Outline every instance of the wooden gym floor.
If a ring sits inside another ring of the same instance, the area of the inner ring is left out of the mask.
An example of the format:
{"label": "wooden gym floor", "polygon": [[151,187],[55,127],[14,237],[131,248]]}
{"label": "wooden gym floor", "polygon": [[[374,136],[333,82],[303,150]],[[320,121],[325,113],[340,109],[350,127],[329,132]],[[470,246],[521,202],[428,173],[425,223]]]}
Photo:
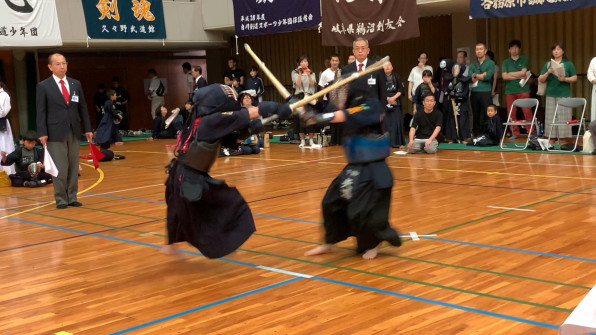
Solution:
{"label": "wooden gym floor", "polygon": [[79,186],[82,208],[55,209],[52,188],[0,188],[0,334],[312,334],[557,334],[557,329],[596,282],[596,156],[588,155],[441,150],[435,155],[394,155],[387,160],[395,177],[390,221],[402,234],[417,233],[419,240],[407,238],[401,248],[385,247],[377,258],[368,262],[353,253],[353,240],[344,241],[334,253],[307,258],[303,254],[322,240],[320,202],[328,185],[345,164],[341,148],[299,149],[297,145],[273,144],[258,155],[218,158],[211,175],[237,187],[251,206],[258,231],[236,252],[223,259],[208,260],[187,244],[188,261],[177,261],[159,253],[165,233],[164,168],[171,158],[165,146],[173,141],[130,141],[114,149],[127,159],[102,163],[97,171],[83,159]]}

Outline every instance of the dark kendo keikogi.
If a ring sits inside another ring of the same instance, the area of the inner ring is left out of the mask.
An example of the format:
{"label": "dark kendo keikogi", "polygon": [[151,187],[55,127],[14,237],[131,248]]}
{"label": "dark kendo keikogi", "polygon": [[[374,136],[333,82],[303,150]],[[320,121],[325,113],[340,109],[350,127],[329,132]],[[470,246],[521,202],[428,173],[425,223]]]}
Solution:
{"label": "dark kendo keikogi", "polygon": [[120,121],[123,114],[117,107],[116,102],[108,99],[104,104],[103,110],[104,112],[101,121],[96,129],[95,140],[100,146],[100,150],[104,156],[103,161],[111,161],[114,157],[114,153],[109,149],[111,144],[117,142],[122,142],[122,138],[117,127],[117,123]]}
{"label": "dark kendo keikogi", "polygon": [[[443,59],[440,64],[442,71],[441,80],[439,84],[443,97],[442,111],[445,125],[444,134],[447,139],[454,141],[468,139],[471,137],[469,126],[468,112],[469,108],[468,100],[469,96],[469,85],[471,78],[462,75],[466,69],[464,65],[454,64],[453,59]],[[455,116],[457,116],[457,125],[456,123]],[[456,127],[459,131],[459,135],[456,129]],[[454,104],[455,106],[455,114],[454,111]]]}
{"label": "dark kendo keikogi", "polygon": [[401,242],[399,235],[389,224],[389,213],[393,183],[393,177],[385,160],[390,154],[389,134],[381,135],[381,116],[385,109],[378,99],[368,97],[367,91],[355,87],[349,87],[347,108],[342,110],[343,104],[332,98],[324,113],[313,117],[320,124],[332,119],[334,111],[341,110],[347,118],[343,124],[342,145],[348,163],[337,177],[331,183],[322,201],[322,208],[324,223],[326,244],[335,244],[352,236],[356,237],[358,254],[374,248],[383,241],[388,241],[391,245],[400,246]]}
{"label": "dark kendo keikogi", "polygon": [[[248,109],[240,107],[236,100],[236,92],[228,86],[214,84],[195,90],[193,97],[195,107],[182,132],[175,151],[176,156],[167,167],[169,175],[166,182],[166,192],[168,244],[186,241],[195,247],[207,258],[220,258],[236,250],[248,239],[255,230],[255,226],[249,206],[236,188],[226,185],[225,181],[212,178],[208,172],[218,156],[221,138],[235,131],[244,131],[248,134],[262,131],[263,125],[260,119],[250,120]],[[281,118],[287,118],[291,112],[287,105],[281,105],[274,102],[261,102],[259,109],[260,115],[266,117],[276,114]]]}

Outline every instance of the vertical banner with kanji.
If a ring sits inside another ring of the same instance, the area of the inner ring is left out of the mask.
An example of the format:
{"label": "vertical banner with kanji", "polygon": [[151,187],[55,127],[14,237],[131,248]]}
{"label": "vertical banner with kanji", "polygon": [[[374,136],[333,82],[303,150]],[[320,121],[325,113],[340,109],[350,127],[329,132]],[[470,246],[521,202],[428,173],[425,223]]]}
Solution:
{"label": "vertical banner with kanji", "polygon": [[2,0],[0,3],[0,47],[21,46],[61,46],[62,44],[56,8],[56,4],[54,0],[35,1],[33,0]]}
{"label": "vertical banner with kanji", "polygon": [[322,5],[322,44],[330,46],[352,46],[352,42],[359,37],[366,38],[371,45],[380,45],[407,39],[419,36],[418,14],[416,0],[323,0]]}
{"label": "vertical banner with kanji", "polygon": [[237,36],[244,36],[285,32],[308,28],[319,25],[321,18],[320,0],[233,0],[234,12],[235,32]]}
{"label": "vertical banner with kanji", "polygon": [[87,30],[87,34],[90,38],[105,39],[162,39],[166,37],[163,7],[162,0],[82,0]]}

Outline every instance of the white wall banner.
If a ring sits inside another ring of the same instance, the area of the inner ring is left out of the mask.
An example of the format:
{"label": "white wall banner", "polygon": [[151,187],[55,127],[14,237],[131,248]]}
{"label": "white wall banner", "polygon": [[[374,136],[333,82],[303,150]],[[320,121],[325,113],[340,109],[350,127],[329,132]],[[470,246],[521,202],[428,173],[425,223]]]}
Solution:
{"label": "white wall banner", "polygon": [[59,27],[55,0],[0,0],[0,47],[41,46],[61,46],[62,42]]}

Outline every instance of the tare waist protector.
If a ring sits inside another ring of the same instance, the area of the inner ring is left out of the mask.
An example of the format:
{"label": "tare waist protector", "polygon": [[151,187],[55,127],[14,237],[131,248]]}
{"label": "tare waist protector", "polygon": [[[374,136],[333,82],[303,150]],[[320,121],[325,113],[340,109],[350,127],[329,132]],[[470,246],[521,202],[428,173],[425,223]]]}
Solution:
{"label": "tare waist protector", "polygon": [[382,160],[390,155],[390,146],[388,133],[383,135],[377,134],[358,135],[344,138],[342,144],[348,163],[364,163]]}
{"label": "tare waist protector", "polygon": [[213,165],[219,154],[219,150],[221,141],[219,140],[213,143],[209,143],[201,141],[192,141],[189,145],[187,151],[181,154],[180,158],[181,163],[198,171],[208,173],[212,165]]}

